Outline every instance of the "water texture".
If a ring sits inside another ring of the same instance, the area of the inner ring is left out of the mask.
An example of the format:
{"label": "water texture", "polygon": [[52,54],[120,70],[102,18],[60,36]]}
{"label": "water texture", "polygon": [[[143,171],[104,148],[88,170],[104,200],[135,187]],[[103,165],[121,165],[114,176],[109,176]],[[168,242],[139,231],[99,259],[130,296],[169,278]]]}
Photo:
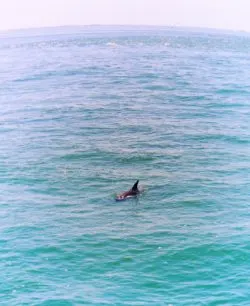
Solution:
{"label": "water texture", "polygon": [[[0,272],[0,305],[17,305],[56,306],[83,305],[250,305],[250,196],[250,68],[250,36],[198,33],[173,30],[135,30],[83,31],[77,34],[0,38]],[[138,178],[146,191],[139,199],[118,203],[114,201],[116,193],[129,189]]]}

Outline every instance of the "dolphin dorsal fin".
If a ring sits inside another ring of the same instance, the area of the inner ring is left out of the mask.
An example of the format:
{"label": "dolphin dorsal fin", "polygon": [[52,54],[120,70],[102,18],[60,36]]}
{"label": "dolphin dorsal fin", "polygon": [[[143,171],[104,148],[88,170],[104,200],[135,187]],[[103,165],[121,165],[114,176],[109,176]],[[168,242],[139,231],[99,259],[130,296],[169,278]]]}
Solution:
{"label": "dolphin dorsal fin", "polygon": [[138,179],[134,185],[133,184],[132,191],[138,191],[138,185],[139,181]]}

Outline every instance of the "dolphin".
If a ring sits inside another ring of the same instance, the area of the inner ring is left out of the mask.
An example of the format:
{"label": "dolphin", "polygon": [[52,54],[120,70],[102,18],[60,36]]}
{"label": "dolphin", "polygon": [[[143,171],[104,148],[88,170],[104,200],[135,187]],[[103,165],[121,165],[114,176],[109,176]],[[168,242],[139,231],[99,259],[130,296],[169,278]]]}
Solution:
{"label": "dolphin", "polygon": [[131,189],[122,193],[118,195],[117,194],[116,201],[120,201],[133,197],[135,197],[141,193],[141,190],[138,189],[138,186],[139,180],[137,180]]}

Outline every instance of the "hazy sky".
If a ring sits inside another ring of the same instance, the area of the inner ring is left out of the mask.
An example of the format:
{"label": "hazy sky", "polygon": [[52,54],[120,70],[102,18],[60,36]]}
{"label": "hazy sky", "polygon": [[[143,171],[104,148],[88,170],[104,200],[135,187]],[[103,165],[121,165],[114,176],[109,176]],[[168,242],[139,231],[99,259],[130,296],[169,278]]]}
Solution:
{"label": "hazy sky", "polygon": [[207,27],[250,31],[250,0],[0,0],[0,30],[8,29],[34,27],[65,25],[108,24],[116,24],[171,25],[186,26]]}

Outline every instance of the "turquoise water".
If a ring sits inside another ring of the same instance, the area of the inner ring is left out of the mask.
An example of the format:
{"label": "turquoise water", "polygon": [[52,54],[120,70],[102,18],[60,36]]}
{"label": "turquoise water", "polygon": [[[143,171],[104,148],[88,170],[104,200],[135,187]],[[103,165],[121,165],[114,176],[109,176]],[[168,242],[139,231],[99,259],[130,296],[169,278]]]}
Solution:
{"label": "turquoise water", "polygon": [[[1,274],[0,305],[39,305],[43,306],[100,305],[250,305],[250,206],[249,195],[250,177],[249,173],[250,161],[250,61],[249,57],[250,37],[169,30],[96,30],[67,35],[0,38],[0,204],[0,268]],[[146,191],[138,200],[114,202],[115,194],[130,188],[137,178]]]}

